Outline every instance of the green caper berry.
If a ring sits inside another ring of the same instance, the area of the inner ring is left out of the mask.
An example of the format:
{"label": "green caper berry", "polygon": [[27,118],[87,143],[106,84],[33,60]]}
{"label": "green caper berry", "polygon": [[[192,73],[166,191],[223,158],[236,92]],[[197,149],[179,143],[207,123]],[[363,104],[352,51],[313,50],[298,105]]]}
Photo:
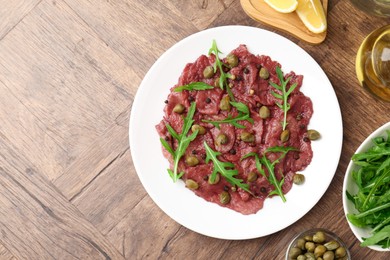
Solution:
{"label": "green caper berry", "polygon": [[[320,231],[317,231],[313,236],[313,242],[318,243],[322,243],[326,240],[326,236],[324,232]],[[297,174],[294,176],[294,180],[296,175],[298,178],[302,178],[302,176],[304,181],[304,176],[301,174]]]}
{"label": "green caper berry", "polygon": [[222,191],[224,192],[220,193],[219,197],[221,205],[222,204],[227,204],[229,203],[231,198],[229,193],[226,191]]}
{"label": "green caper berry", "polygon": [[303,251],[305,248],[305,246],[306,240],[302,238],[299,238],[296,243],[296,247],[298,247],[302,249]]}
{"label": "green caper berry", "polygon": [[269,78],[269,72],[267,68],[263,67],[262,67],[259,72],[259,74],[260,78],[265,79],[265,80]]}
{"label": "green caper berry", "polygon": [[192,190],[195,190],[199,188],[199,186],[197,182],[191,179],[187,179],[185,182],[186,187]]}
{"label": "green caper berry", "polygon": [[220,175],[221,174],[217,173],[213,182],[211,179],[211,177],[208,178],[208,183],[212,185],[217,184],[220,180]]}
{"label": "green caper berry", "polygon": [[214,75],[214,70],[213,66],[208,66],[204,68],[203,74],[204,78],[208,79],[213,77]]}
{"label": "green caper berry", "polygon": [[321,137],[319,132],[315,130],[312,129],[307,131],[307,135],[310,140],[317,140]]}
{"label": "green caper berry", "polygon": [[226,135],[222,133],[220,133],[216,138],[216,143],[218,146],[223,145],[228,143],[228,139],[227,135]]}
{"label": "green caper berry", "polygon": [[255,137],[254,134],[253,134],[245,131],[241,133],[240,137],[242,141],[246,142],[251,143],[255,141]]}
{"label": "green caper berry", "polygon": [[317,245],[319,246],[316,246],[314,250],[314,254],[316,258],[320,257],[327,251],[326,247],[322,245]]}
{"label": "green caper berry", "polygon": [[250,172],[248,175],[247,180],[248,182],[252,182],[256,181],[258,176],[257,175],[255,172]]}
{"label": "green caper berry", "polygon": [[331,241],[330,241],[324,244],[324,246],[328,249],[326,250],[331,250],[329,251],[337,249],[340,245],[337,241],[333,240]]}
{"label": "green caper berry", "polygon": [[335,256],[333,251],[326,251],[323,256],[323,260],[334,260]]}
{"label": "green caper berry", "polygon": [[305,235],[304,238],[306,241],[313,241],[313,236],[311,235]]}
{"label": "green caper berry", "polygon": [[336,258],[341,258],[345,256],[346,256],[347,253],[345,248],[341,246],[339,247],[335,250],[335,254]]}
{"label": "green caper berry", "polygon": [[206,133],[206,129],[202,126],[197,124],[193,124],[191,128],[192,132],[196,132],[194,131],[198,130],[198,134],[203,135]]}
{"label": "green caper berry", "polygon": [[238,57],[236,55],[232,54],[228,54],[226,58],[226,62],[228,63],[231,68],[234,67],[236,67],[238,64]]}
{"label": "green caper berry", "polygon": [[176,114],[181,114],[183,113],[185,109],[184,105],[180,104],[176,104],[174,108],[173,107],[173,112],[178,113]]}
{"label": "green caper berry", "polygon": [[307,257],[304,255],[299,255],[297,258],[297,260],[307,260]]}
{"label": "green caper berry", "polygon": [[196,158],[198,157],[192,156],[187,156],[185,159],[186,164],[189,166],[196,166],[199,162],[200,161]]}
{"label": "green caper berry", "polygon": [[305,245],[305,247],[308,252],[314,252],[315,246],[315,244],[314,243],[309,241],[310,242],[306,242]]}
{"label": "green caper berry", "polygon": [[220,84],[220,78],[218,77],[214,82],[214,86],[217,87],[221,87]]}
{"label": "green caper berry", "polygon": [[310,252],[306,252],[308,253],[305,253],[306,259],[309,260],[316,260],[315,257],[314,253]]}
{"label": "green caper berry", "polygon": [[230,97],[227,95],[225,96],[221,99],[220,104],[219,106],[221,110],[228,111],[230,111],[231,107],[230,101]]}
{"label": "green caper berry", "polygon": [[[293,183],[297,185],[299,185],[303,184],[305,180],[305,176],[302,174],[296,173],[295,175],[294,173],[293,179]],[[314,241],[314,237],[313,235],[313,239]]]}
{"label": "green caper berry", "polygon": [[294,259],[298,257],[298,256],[302,254],[302,250],[300,248],[294,247],[292,248],[291,248],[288,255],[289,255],[289,259]]}
{"label": "green caper berry", "polygon": [[270,115],[270,111],[268,107],[266,106],[261,106],[259,110],[259,116],[263,119],[265,119],[269,117]]}
{"label": "green caper berry", "polygon": [[288,141],[289,139],[290,131],[287,129],[286,129],[283,131],[282,132],[280,136],[280,139],[283,143]]}

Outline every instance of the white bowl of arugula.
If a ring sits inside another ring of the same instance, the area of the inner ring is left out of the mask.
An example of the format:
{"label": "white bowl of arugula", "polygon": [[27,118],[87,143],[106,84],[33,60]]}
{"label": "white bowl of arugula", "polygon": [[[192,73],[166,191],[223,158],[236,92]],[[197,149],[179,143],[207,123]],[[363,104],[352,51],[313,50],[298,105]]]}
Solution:
{"label": "white bowl of arugula", "polygon": [[368,247],[374,250],[381,251],[390,251],[390,121],[372,133],[360,146],[352,157],[345,176],[343,187],[343,205],[347,220],[351,229],[355,235],[361,242],[361,247]]}

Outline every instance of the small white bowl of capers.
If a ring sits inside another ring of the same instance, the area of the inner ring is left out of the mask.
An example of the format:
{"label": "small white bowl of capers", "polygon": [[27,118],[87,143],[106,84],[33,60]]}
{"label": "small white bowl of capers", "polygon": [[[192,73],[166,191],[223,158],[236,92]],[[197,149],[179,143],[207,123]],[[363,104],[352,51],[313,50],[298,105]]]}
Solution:
{"label": "small white bowl of capers", "polygon": [[288,260],[314,260],[318,259],[329,260],[350,260],[351,258],[350,254],[347,247],[341,239],[336,235],[334,233],[324,229],[317,228],[308,230],[307,230],[295,236],[288,247],[285,259]]}

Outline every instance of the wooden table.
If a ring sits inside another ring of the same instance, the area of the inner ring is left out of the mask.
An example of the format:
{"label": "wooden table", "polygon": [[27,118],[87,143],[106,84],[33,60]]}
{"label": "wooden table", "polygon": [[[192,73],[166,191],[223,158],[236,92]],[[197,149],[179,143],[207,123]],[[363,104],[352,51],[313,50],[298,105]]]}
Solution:
{"label": "wooden table", "polygon": [[[155,1],[95,0],[23,0],[16,1],[0,0],[0,200],[0,259],[195,259],[283,259],[288,242],[297,233],[310,227],[322,227],[336,232],[348,244],[353,259],[389,259],[389,253],[380,253],[361,247],[350,230],[344,216],[341,199],[342,181],[351,156],[362,141],[375,129],[390,120],[390,105],[375,98],[359,87],[354,70],[355,55],[361,40],[374,29],[387,24],[388,20],[370,17],[357,10],[347,1],[329,1],[327,38],[321,45],[313,46],[250,19],[243,11],[238,0],[206,1],[159,0]],[[288,228],[268,236],[250,240],[235,241],[221,240],[200,235],[176,223],[157,207],[143,188],[134,169],[128,141],[129,114],[138,87],[145,74],[160,55],[175,43],[189,35],[207,28],[232,24],[247,25],[275,31],[287,37],[307,51],[320,64],[332,83],[341,106],[344,129],[344,142],[339,166],[330,187],[316,206],[306,215]]]}

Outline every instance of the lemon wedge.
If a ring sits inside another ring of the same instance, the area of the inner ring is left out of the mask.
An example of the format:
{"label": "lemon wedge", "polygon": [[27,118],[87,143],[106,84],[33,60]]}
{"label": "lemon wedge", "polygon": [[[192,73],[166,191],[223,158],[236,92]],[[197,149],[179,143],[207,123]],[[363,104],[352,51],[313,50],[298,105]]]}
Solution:
{"label": "lemon wedge", "polygon": [[324,32],[327,28],[327,23],[325,13],[322,5],[320,0],[296,0],[298,1],[298,5],[295,11],[304,24],[311,32],[316,33],[320,33]]}
{"label": "lemon wedge", "polygon": [[296,10],[296,9],[298,5],[298,1],[296,0],[264,0],[267,4],[275,10],[281,13],[290,13]]}

